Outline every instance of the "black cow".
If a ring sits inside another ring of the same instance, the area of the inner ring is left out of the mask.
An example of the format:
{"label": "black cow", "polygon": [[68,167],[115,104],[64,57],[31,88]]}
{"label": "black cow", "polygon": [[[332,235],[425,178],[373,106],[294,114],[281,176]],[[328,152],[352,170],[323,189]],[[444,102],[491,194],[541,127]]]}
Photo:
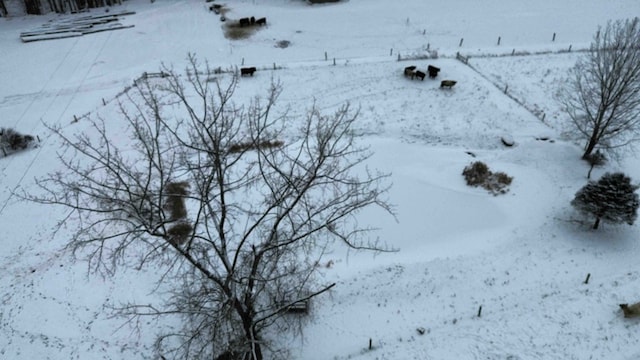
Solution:
{"label": "black cow", "polygon": [[434,78],[437,77],[438,73],[440,70],[440,68],[435,67],[431,65],[429,65],[427,71],[428,69],[429,76],[430,78]]}
{"label": "black cow", "polygon": [[441,82],[441,88],[447,88],[445,87],[452,88],[456,83],[456,81],[450,80],[444,80],[442,81]]}
{"label": "black cow", "polygon": [[253,25],[256,23],[256,20],[254,16],[253,15],[250,19],[250,24]]}
{"label": "black cow", "polygon": [[250,24],[250,19],[248,18],[242,18],[240,19],[239,20],[239,24],[241,27],[245,26],[249,26]]}
{"label": "black cow", "polygon": [[423,81],[426,75],[425,73],[420,71],[416,71],[414,74],[414,76],[419,78]]}
{"label": "black cow", "polygon": [[260,25],[266,25],[267,23],[266,18],[264,17],[262,18],[256,19],[255,24]]}
{"label": "black cow", "polygon": [[412,77],[413,78],[415,74],[416,66],[409,66],[404,68],[404,76],[408,77]]}
{"label": "black cow", "polygon": [[244,68],[241,68],[241,76],[243,76],[248,75],[253,76],[253,75],[256,70],[256,68],[254,67],[248,67]]}

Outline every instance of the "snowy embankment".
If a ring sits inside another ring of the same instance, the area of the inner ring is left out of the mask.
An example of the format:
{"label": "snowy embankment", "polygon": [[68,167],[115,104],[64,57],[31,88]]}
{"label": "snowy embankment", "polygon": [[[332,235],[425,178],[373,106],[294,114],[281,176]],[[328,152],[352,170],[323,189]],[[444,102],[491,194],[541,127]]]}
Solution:
{"label": "snowy embankment", "polygon": [[[85,131],[82,115],[101,116],[116,125],[118,116],[114,98],[145,71],[156,72],[161,62],[182,69],[188,51],[216,67],[259,66],[254,77],[240,79],[236,101],[242,101],[264,93],[273,78],[284,84],[277,110],[289,108],[293,124],[314,101],[326,113],[347,101],[359,109],[360,142],[375,152],[367,166],[392,173],[391,201],[397,206],[398,222],[365,211],[359,221],[379,227],[378,237],[400,251],[389,254],[347,253],[339,248],[327,256],[326,280],[339,283],[331,293],[315,300],[303,338],[282,334],[296,359],[601,359],[630,360],[640,358],[637,341],[638,321],[623,319],[617,303],[639,301],[638,226],[605,226],[596,233],[577,221],[568,201],[586,181],[587,166],[579,160],[580,148],[563,139],[563,118],[555,94],[576,54],[470,58],[471,68],[452,58],[453,54],[508,54],[513,49],[530,52],[586,47],[597,25],[638,11],[636,0],[546,0],[534,3],[493,0],[480,6],[472,0],[434,4],[430,1],[405,1],[405,6],[388,6],[388,2],[353,0],[334,5],[312,6],[284,0],[271,2],[241,1],[230,4],[229,20],[247,15],[266,16],[270,25],[247,40],[232,42],[223,38],[219,20],[199,1],[127,1],[127,9],[137,11],[129,19],[135,28],[77,38],[22,44],[18,34],[42,23],[43,17],[0,19],[0,124],[43,138],[40,148],[0,160],[0,221],[3,225],[0,288],[0,359],[143,359],[150,356],[154,334],[163,324],[140,324],[139,333],[121,319],[111,319],[108,307],[122,301],[150,302],[155,270],[124,271],[111,278],[87,277],[86,263],[73,263],[62,249],[75,225],[69,222],[56,234],[51,228],[65,216],[58,210],[21,202],[9,194],[15,190],[33,191],[33,178],[59,169],[58,144],[42,123],[64,126],[68,132]],[[515,178],[508,194],[496,197],[465,185],[461,169],[476,159]],[[402,69],[410,64],[425,68],[429,63],[443,69],[437,80],[410,80],[402,76]],[[640,180],[638,161],[632,157],[594,172],[623,170]],[[442,54],[440,59],[396,62],[396,55],[425,52],[426,45]],[[438,88],[442,78],[459,81],[452,90]],[[499,140],[508,135],[517,145],[506,149]],[[282,39],[292,42],[285,50],[273,45]]]}

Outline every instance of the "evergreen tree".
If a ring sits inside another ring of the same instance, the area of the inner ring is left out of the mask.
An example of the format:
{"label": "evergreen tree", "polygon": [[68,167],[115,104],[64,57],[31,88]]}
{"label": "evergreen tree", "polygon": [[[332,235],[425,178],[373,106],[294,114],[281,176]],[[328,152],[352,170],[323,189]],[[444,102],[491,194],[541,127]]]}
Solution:
{"label": "evergreen tree", "polygon": [[575,197],[571,203],[578,211],[585,214],[595,216],[596,219],[592,229],[597,229],[601,220],[614,224],[625,223],[632,225],[637,217],[637,210],[640,204],[638,195],[634,192],[639,186],[631,184],[631,179],[622,173],[606,173],[596,182],[591,181],[576,193]]}

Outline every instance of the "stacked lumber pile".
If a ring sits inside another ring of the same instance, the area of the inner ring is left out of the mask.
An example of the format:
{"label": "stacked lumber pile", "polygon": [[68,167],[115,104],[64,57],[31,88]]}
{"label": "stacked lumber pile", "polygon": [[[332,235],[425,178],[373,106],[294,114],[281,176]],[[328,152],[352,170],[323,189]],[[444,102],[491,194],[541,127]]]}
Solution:
{"label": "stacked lumber pile", "polygon": [[58,39],[85,35],[98,32],[129,28],[135,25],[124,25],[118,21],[124,16],[136,13],[131,11],[120,12],[121,13],[94,15],[75,16],[62,19],[53,20],[34,30],[21,33],[20,37],[23,42],[30,42],[43,40]]}

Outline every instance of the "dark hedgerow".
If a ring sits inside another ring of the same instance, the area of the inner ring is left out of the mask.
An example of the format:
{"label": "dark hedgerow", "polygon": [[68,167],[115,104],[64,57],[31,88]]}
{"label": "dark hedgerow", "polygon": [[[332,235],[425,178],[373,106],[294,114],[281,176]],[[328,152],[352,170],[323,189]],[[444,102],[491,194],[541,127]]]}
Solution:
{"label": "dark hedgerow", "polygon": [[492,173],[484,162],[476,161],[464,168],[462,173],[467,183],[467,185],[477,187],[479,185],[494,195],[503,194],[508,192],[508,187],[512,182],[513,178],[502,172]]}

